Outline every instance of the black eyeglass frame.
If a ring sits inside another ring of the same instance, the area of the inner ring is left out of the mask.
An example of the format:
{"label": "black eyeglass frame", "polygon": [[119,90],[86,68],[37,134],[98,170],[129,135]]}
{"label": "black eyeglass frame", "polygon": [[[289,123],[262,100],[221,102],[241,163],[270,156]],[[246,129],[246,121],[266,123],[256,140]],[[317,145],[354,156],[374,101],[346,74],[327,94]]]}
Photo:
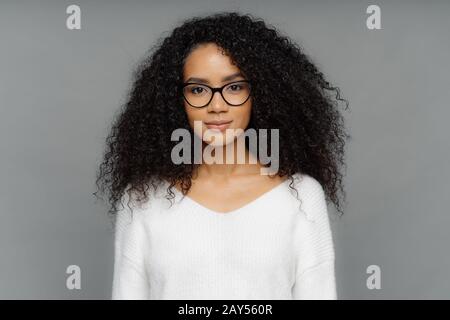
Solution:
{"label": "black eyeglass frame", "polygon": [[[209,104],[212,100],[214,96],[215,92],[219,92],[222,97],[222,98],[228,105],[233,106],[240,106],[246,103],[250,97],[252,92],[251,88],[251,84],[250,80],[237,80],[239,81],[234,81],[226,84],[221,87],[212,87],[202,83],[198,83],[194,82],[184,83],[180,86],[181,90],[181,92],[185,101],[191,106],[195,108],[203,108],[209,105]],[[210,100],[204,105],[199,107],[197,106],[192,105],[188,100],[184,94],[184,88],[189,85],[193,85],[191,84],[195,84],[203,86],[208,87],[211,91],[212,92]],[[245,101],[240,104],[232,104],[230,103],[224,98],[223,93],[223,89],[226,87],[235,83],[242,83],[240,82],[244,82],[248,83],[249,87],[249,94]]]}

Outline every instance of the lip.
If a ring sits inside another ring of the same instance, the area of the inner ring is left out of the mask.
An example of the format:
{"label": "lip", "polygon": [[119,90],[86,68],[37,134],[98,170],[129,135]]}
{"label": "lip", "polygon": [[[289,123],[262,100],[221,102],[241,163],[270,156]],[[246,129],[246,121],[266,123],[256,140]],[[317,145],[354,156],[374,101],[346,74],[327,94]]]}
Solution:
{"label": "lip", "polygon": [[205,123],[206,127],[209,129],[223,131],[227,129],[232,121],[215,121],[211,122]]}

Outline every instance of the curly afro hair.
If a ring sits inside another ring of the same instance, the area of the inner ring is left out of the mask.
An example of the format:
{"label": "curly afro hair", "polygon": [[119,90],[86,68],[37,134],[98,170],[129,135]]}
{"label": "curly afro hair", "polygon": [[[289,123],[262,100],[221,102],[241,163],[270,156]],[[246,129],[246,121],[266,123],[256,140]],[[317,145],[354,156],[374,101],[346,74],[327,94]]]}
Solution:
{"label": "curly afro hair", "polygon": [[109,213],[113,215],[118,211],[117,206],[125,192],[137,194],[139,202],[148,200],[147,192],[151,185],[156,188],[163,179],[171,183],[166,192],[173,198],[173,186],[180,183],[184,195],[189,191],[196,164],[174,164],[171,159],[171,150],[179,142],[171,141],[171,134],[175,129],[184,128],[192,133],[184,108],[179,87],[183,80],[183,64],[190,52],[200,44],[212,42],[223,50],[252,83],[252,107],[249,128],[279,128],[279,177],[288,176],[293,181],[292,175],[296,173],[308,174],[317,180],[323,187],[327,200],[333,203],[339,213],[343,214],[339,192],[345,197],[342,181],[341,167],[344,163],[344,152],[345,140],[350,137],[345,131],[343,118],[338,109],[339,101],[343,101],[348,109],[348,102],[340,97],[339,88],[333,87],[297,44],[263,21],[250,15],[233,12],[222,12],[204,17],[196,17],[186,20],[165,38],[161,38],[135,70],[133,76],[133,85],[126,102],[116,117],[110,133],[106,140],[107,149],[96,180],[96,185],[103,193],[108,192],[110,207]]}

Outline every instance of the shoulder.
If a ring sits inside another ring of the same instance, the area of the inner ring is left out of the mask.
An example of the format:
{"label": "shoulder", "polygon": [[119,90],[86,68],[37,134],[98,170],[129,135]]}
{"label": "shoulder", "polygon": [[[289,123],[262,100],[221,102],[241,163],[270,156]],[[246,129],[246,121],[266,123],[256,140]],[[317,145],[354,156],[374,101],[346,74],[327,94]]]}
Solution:
{"label": "shoulder", "polygon": [[312,196],[322,196],[324,195],[324,191],[322,185],[315,178],[308,174],[304,173],[295,173],[293,176],[295,186],[301,189],[303,195],[311,197]]}
{"label": "shoulder", "polygon": [[291,184],[297,192],[296,197],[299,202],[299,211],[304,213],[307,219],[312,221],[328,219],[327,207],[326,198],[323,186],[313,177],[307,174],[303,173],[297,173],[293,175],[293,181]]}
{"label": "shoulder", "polygon": [[124,225],[129,224],[143,224],[149,217],[149,215],[156,211],[159,206],[165,192],[165,188],[166,184],[163,182],[156,184],[149,183],[146,192],[147,197],[144,199],[142,194],[138,194],[134,191],[130,192],[130,185],[127,185],[121,197],[115,217],[116,224]]}
{"label": "shoulder", "polygon": [[302,270],[316,266],[325,261],[330,261],[334,259],[334,247],[333,238],[324,189],[320,183],[313,177],[305,174],[295,174],[296,188],[298,188],[299,201],[297,207],[298,218],[295,225],[296,242],[304,262],[300,263]]}
{"label": "shoulder", "polygon": [[131,230],[135,230],[140,228],[142,224],[143,209],[136,205],[136,201],[133,195],[128,194],[128,188],[124,192],[117,206],[117,211],[115,215],[115,228],[116,234],[120,233],[125,234]]}

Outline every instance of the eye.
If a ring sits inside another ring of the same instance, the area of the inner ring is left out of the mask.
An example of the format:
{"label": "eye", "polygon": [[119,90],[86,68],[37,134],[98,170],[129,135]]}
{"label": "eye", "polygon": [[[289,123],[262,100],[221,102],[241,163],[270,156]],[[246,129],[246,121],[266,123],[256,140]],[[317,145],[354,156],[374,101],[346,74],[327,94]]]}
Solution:
{"label": "eye", "polygon": [[228,90],[236,92],[236,91],[240,91],[242,88],[243,87],[239,84],[233,84],[231,85],[227,88]]}
{"label": "eye", "polygon": [[202,87],[198,87],[199,86],[195,87],[192,87],[190,90],[191,93],[195,94],[199,94],[203,93],[205,89]]}

